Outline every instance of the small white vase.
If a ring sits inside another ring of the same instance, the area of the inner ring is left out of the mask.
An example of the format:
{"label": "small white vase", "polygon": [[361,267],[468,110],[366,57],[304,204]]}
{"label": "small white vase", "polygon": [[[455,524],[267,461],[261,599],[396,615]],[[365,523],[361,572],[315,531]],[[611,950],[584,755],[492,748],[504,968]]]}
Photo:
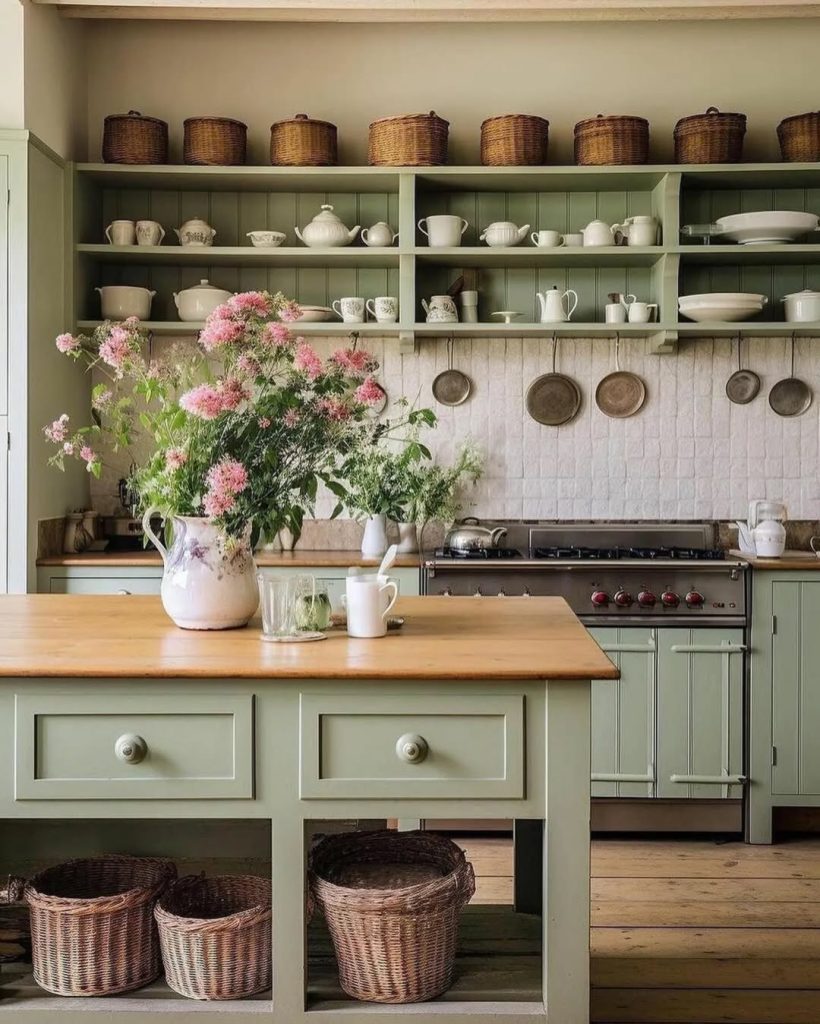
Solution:
{"label": "small white vase", "polygon": [[194,630],[214,630],[245,626],[257,609],[259,598],[255,566],[250,546],[251,523],[247,525],[244,535],[238,540],[229,538],[214,524],[201,517],[173,516],[173,542],[168,550],[151,529],[150,520],[159,510],[152,508],[147,510],[143,519],[143,528],[163,558],[164,572],[161,587],[161,597],[165,611],[178,627]]}
{"label": "small white vase", "polygon": [[388,547],[388,540],[386,530],[386,515],[378,514],[368,518],[365,522],[364,532],[361,547],[361,552],[364,557],[373,558],[379,558],[385,553]]}
{"label": "small white vase", "polygon": [[399,540],[397,550],[400,554],[417,553],[419,549],[417,525],[411,521],[409,523],[397,523],[398,528]]}

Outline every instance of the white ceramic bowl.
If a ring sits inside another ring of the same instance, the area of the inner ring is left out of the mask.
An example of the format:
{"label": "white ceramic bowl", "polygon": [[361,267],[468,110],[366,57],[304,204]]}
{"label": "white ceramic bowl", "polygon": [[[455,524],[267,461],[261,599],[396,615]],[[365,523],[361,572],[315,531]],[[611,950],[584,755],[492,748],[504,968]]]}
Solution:
{"label": "white ceramic bowl", "polygon": [[325,322],[334,319],[334,311],[329,307],[306,305],[300,305],[301,314],[295,322],[301,322],[305,323],[314,322]]}
{"label": "white ceramic bowl", "polygon": [[251,240],[253,247],[277,247],[283,244],[286,238],[285,233],[277,231],[268,230],[249,231],[247,235]]}
{"label": "white ceramic bowl", "polygon": [[748,319],[759,314],[768,301],[766,296],[753,293],[705,293],[679,297],[678,303],[681,314],[695,322],[720,321],[734,322]]}
{"label": "white ceramic bowl", "polygon": [[152,300],[156,293],[146,288],[120,285],[99,287],[94,289],[100,293],[102,318],[106,320],[124,320],[132,316],[137,317],[141,320],[149,320]]}
{"label": "white ceramic bowl", "polygon": [[739,244],[778,244],[792,242],[818,228],[818,217],[813,214],[796,211],[760,211],[731,215],[719,218],[716,223],[720,228],[722,234]]}

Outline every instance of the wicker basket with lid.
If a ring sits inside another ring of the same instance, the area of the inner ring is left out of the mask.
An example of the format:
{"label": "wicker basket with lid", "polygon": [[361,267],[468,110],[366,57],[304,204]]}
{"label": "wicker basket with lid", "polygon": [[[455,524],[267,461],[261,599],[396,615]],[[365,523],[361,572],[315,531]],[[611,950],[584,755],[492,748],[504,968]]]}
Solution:
{"label": "wicker basket with lid", "polygon": [[632,165],[646,163],[648,158],[649,122],[644,118],[628,115],[605,116],[599,113],[596,117],[583,120],[577,123],[574,130],[575,152],[575,162],[579,165]]}
{"label": "wicker basket with lid", "polygon": [[276,122],[271,125],[270,156],[271,164],[275,166],[334,166],[338,163],[337,146],[337,127],[329,122],[310,118],[305,114],[297,114],[294,118]]}
{"label": "wicker basket with lid", "polygon": [[741,113],[721,112],[715,107],[709,107],[705,113],[683,117],[677,122],[674,131],[675,159],[677,163],[687,164],[740,162],[747,121],[746,115]]}
{"label": "wicker basket with lid", "polygon": [[483,121],[481,128],[481,163],[486,166],[527,166],[542,165],[546,163],[549,131],[549,121],[539,116],[520,114],[509,114],[489,118]]}
{"label": "wicker basket with lid", "polygon": [[183,161],[189,165],[230,166],[245,164],[247,145],[247,125],[234,119],[222,117],[201,116],[188,118],[184,122]]}
{"label": "wicker basket with lid", "polygon": [[808,112],[803,114],[790,116],[781,121],[777,129],[777,133],[783,160],[791,162],[815,162],[820,161],[820,112]]}
{"label": "wicker basket with lid", "polygon": [[168,123],[160,119],[142,115],[139,111],[132,110],[123,115],[109,115],[104,120],[102,151],[103,161],[107,163],[132,164],[165,164],[168,160]]}
{"label": "wicker basket with lid", "polygon": [[445,164],[447,160],[448,134],[449,123],[432,111],[428,114],[403,115],[379,119],[369,125],[368,163],[372,166],[432,166]]}
{"label": "wicker basket with lid", "polygon": [[155,902],[177,872],[172,862],[163,859],[112,855],[68,861],[40,872],[29,881],[12,877],[5,892],[0,894],[0,902],[15,902],[22,898],[30,907],[33,971],[35,980],[41,988],[61,996],[102,996],[133,990],[151,982],[161,974],[160,948],[153,913]]}

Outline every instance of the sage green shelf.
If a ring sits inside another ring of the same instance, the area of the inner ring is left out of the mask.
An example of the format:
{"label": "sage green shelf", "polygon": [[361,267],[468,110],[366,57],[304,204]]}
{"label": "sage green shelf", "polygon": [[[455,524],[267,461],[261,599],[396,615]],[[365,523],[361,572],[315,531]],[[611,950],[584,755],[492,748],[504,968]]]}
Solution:
{"label": "sage green shelf", "polygon": [[414,325],[413,330],[418,336],[437,337],[550,337],[615,338],[618,334],[622,337],[650,337],[669,330],[675,330],[677,325],[667,326],[658,323],[617,325],[598,323],[567,322],[556,324],[528,323],[516,321],[510,324],[484,323],[471,324],[465,323],[438,324],[421,322]]}
{"label": "sage green shelf", "polygon": [[75,246],[78,256],[92,259],[110,264],[145,264],[149,265],[216,266],[303,267],[353,269],[357,267],[398,268],[400,256],[397,248],[339,247],[324,248],[292,247],[257,248],[252,246],[218,246],[188,247],[170,245],[152,246],[116,246],[105,244],[81,244]]}
{"label": "sage green shelf", "polygon": [[707,322],[703,323],[687,322],[680,322],[672,329],[685,336],[696,337],[730,336],[735,337],[739,334],[749,337],[754,336],[773,337],[777,336],[820,337],[820,322],[810,323],[761,322],[748,321],[735,323],[719,322]]}
{"label": "sage green shelf", "polygon": [[794,244],[762,245],[683,245],[666,251],[679,256],[686,263],[696,263],[720,265],[767,265],[771,264],[788,265],[820,262],[820,244]]}
{"label": "sage green shelf", "polygon": [[[401,330],[399,324],[380,324],[373,322],[358,324],[346,324],[339,321],[312,323],[296,323],[291,325],[294,333],[307,336],[342,336],[356,334],[383,337],[397,337]],[[141,326],[146,330],[157,336],[192,336],[198,334],[205,326],[204,322],[156,321],[142,321]],[[81,331],[90,332],[104,322],[100,320],[79,320],[76,327]]]}
{"label": "sage green shelf", "polygon": [[418,247],[411,251],[419,264],[429,264],[456,267],[478,268],[482,267],[503,268],[528,267],[650,267],[667,252],[662,246],[648,247],[609,246],[605,247],[567,247],[545,248],[528,245],[511,247],[481,247],[469,246],[448,248]]}

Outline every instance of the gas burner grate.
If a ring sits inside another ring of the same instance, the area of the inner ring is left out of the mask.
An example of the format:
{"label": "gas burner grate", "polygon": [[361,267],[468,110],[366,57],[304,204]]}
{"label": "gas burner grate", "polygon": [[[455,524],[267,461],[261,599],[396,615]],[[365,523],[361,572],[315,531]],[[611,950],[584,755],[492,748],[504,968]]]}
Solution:
{"label": "gas burner grate", "polygon": [[625,556],[619,548],[602,548],[567,546],[555,546],[553,547],[538,547],[534,549],[534,557],[540,559],[573,560],[614,560]]}
{"label": "gas burner grate", "polygon": [[613,561],[626,559],[643,560],[717,561],[725,559],[725,552],[720,549],[712,549],[681,547],[631,547],[627,548],[611,547],[596,548],[588,547],[554,546],[556,547],[536,547],[533,552],[533,558],[546,560]]}
{"label": "gas burner grate", "polygon": [[444,559],[490,560],[495,559],[506,559],[521,558],[521,552],[517,549],[499,547],[464,550],[448,547],[443,547],[435,550],[434,557]]}

